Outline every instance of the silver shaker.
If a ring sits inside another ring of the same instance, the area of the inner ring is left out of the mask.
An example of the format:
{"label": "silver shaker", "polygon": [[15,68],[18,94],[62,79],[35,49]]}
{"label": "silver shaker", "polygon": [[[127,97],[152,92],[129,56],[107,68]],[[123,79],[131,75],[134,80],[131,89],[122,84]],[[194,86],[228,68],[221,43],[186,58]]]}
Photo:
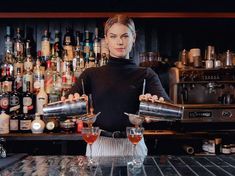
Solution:
{"label": "silver shaker", "polygon": [[182,106],[178,105],[177,105],[163,101],[151,102],[146,101],[142,101],[140,102],[139,111],[140,115],[146,116],[150,116],[154,117],[159,118],[159,117],[164,118],[167,120],[176,119],[174,120],[179,120],[182,118],[184,109]]}
{"label": "silver shaker", "polygon": [[60,101],[52,103],[49,104],[43,107],[43,115],[46,117],[57,116],[55,117],[67,116],[71,116],[82,115],[87,114],[88,104],[86,100],[82,99],[77,99],[79,100],[65,101]]}

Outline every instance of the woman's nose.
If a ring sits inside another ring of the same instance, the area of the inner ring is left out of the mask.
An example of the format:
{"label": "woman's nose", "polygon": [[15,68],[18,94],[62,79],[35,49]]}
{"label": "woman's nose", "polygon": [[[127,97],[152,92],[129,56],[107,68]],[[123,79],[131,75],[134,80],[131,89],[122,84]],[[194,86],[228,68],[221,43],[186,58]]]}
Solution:
{"label": "woman's nose", "polygon": [[124,43],[123,42],[122,38],[118,38],[118,39],[117,43],[120,45]]}

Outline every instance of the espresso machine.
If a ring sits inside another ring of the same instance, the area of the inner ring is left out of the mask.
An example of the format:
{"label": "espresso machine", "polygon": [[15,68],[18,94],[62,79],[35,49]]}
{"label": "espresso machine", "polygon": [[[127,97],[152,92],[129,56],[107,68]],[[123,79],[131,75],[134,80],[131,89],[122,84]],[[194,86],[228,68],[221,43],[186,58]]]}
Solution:
{"label": "espresso machine", "polygon": [[182,68],[172,67],[169,74],[170,77],[169,82],[170,91],[169,93],[171,98],[175,104],[181,104],[184,108],[184,112],[182,120],[184,122],[190,121],[191,122],[197,121],[202,122],[235,122],[235,67],[207,68],[183,67]]}

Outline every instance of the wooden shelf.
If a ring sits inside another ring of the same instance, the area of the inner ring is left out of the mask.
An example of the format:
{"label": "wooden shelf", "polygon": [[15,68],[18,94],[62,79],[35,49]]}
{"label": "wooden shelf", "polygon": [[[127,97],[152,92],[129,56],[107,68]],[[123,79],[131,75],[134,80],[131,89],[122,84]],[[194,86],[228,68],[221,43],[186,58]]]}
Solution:
{"label": "wooden shelf", "polygon": [[7,141],[42,141],[50,140],[57,141],[72,141],[83,140],[81,135],[76,133],[44,133],[40,134],[24,133],[10,133],[8,134],[4,134],[0,135],[0,137],[5,138],[6,138]]}
{"label": "wooden shelf", "polygon": [[235,18],[235,12],[0,12],[0,18],[4,19],[17,18],[49,18],[62,18],[60,19],[68,18],[72,18],[70,19],[77,18],[107,18],[114,15],[115,14],[122,13],[134,18],[203,18],[228,18]]}

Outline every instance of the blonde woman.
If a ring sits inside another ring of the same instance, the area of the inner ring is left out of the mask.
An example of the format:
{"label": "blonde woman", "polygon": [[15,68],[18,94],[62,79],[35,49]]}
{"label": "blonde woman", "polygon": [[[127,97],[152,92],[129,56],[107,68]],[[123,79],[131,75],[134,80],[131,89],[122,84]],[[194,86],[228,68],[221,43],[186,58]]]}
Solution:
{"label": "blonde woman", "polygon": [[[134,58],[130,58],[130,53],[135,42],[136,36],[135,26],[133,20],[125,15],[120,14],[108,19],[105,25],[105,39],[110,53],[110,57],[107,65],[97,68],[88,68],[83,72],[69,93],[73,95],[76,93],[82,94],[81,81],[83,78],[86,94],[92,94],[93,102],[95,113],[101,112],[96,121],[95,126],[99,126],[102,131],[99,138],[97,140],[93,145],[93,156],[124,156],[132,154],[132,145],[125,136],[126,127],[131,126],[128,118],[123,112],[134,113],[138,112],[139,102],[139,96],[142,92],[143,82],[146,78],[146,93],[150,93],[162,97],[167,100],[169,100],[168,96],[162,86],[157,74],[151,68],[142,68],[137,66],[134,61]],[[143,138],[136,147],[138,155],[143,156],[147,156],[147,148]],[[87,147],[87,154],[89,154],[89,147]]]}

